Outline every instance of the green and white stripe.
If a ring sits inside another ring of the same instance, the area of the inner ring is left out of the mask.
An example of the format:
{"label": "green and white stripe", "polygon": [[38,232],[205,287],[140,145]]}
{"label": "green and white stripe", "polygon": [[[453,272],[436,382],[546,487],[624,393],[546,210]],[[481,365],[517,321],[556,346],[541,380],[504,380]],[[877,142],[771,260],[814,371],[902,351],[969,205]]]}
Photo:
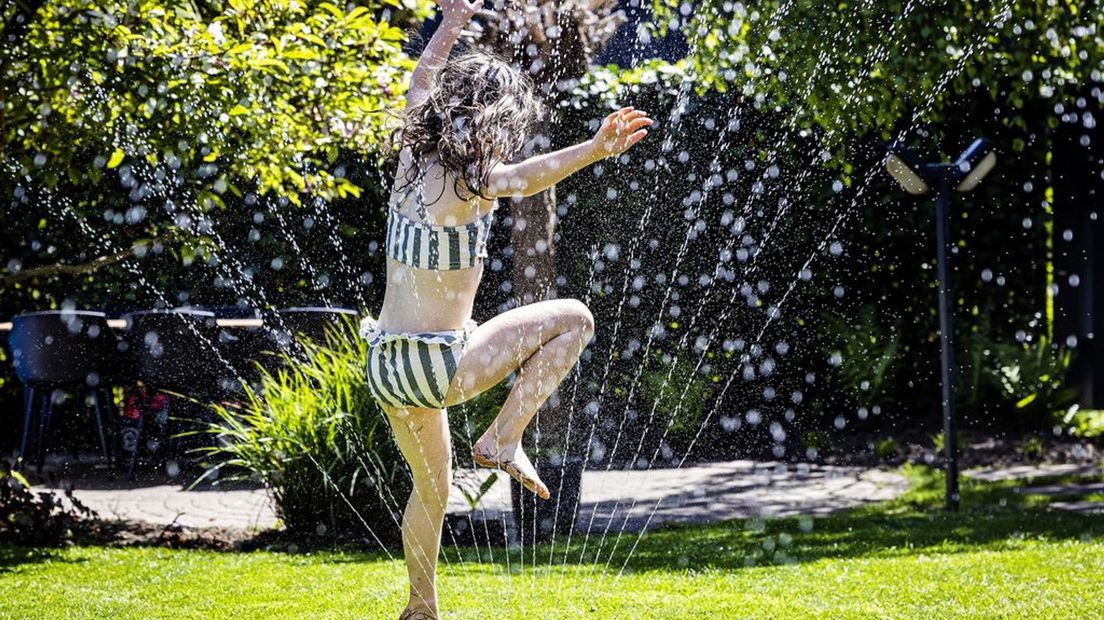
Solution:
{"label": "green and white stripe", "polygon": [[485,214],[475,221],[461,226],[437,226],[413,220],[391,208],[388,218],[386,243],[387,256],[416,268],[432,270],[455,270],[475,267],[478,259],[487,257],[486,248],[493,219],[493,211]]}

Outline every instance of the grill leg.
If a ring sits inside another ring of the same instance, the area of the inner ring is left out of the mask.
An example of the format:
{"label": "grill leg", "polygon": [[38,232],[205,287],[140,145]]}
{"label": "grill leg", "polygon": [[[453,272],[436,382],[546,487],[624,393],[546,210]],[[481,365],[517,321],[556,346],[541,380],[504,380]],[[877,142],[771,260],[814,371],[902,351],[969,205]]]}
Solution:
{"label": "grill leg", "polygon": [[36,422],[35,409],[36,394],[33,385],[24,385],[24,420],[20,448],[20,454],[22,458],[22,463],[27,464],[29,455],[27,451],[30,438],[32,425]]}
{"label": "grill leg", "polygon": [[37,473],[41,474],[46,454],[46,439],[48,435],[52,413],[53,403],[53,391],[47,387],[45,389],[46,393],[43,395],[38,427],[38,435],[36,445],[36,461]]}

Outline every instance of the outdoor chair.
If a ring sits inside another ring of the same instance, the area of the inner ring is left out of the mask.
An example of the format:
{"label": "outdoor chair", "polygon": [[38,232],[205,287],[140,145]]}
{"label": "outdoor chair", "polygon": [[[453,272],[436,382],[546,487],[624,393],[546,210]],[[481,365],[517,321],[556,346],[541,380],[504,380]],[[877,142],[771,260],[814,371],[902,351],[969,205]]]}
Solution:
{"label": "outdoor chair", "polygon": [[38,471],[42,471],[58,393],[75,390],[78,403],[88,406],[90,400],[102,457],[110,464],[114,461],[115,418],[111,395],[111,385],[119,376],[118,341],[108,324],[104,312],[62,310],[28,313],[13,317],[9,342],[16,374],[24,387],[24,419],[19,454],[36,463]]}

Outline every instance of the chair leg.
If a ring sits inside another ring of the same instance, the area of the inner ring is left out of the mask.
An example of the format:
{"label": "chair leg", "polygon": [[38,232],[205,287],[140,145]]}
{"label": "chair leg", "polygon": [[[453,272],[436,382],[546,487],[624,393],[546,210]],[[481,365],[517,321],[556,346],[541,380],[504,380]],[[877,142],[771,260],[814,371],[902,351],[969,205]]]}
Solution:
{"label": "chair leg", "polygon": [[111,461],[111,455],[109,454],[106,433],[105,432],[104,421],[100,403],[101,394],[99,389],[93,389],[91,394],[93,399],[93,407],[97,429],[100,446],[102,455],[109,465]]}
{"label": "chair leg", "polygon": [[102,389],[100,403],[106,417],[106,426],[108,437],[109,451],[111,455],[111,462],[113,466],[118,463],[119,448],[120,412],[114,401],[113,388],[109,385]]}

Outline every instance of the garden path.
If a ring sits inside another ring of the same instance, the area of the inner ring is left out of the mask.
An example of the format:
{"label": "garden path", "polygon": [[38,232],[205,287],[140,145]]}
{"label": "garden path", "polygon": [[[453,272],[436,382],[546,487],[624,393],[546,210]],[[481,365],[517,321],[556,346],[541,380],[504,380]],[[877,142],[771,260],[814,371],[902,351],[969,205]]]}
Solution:
{"label": "garden path", "polygon": [[[908,489],[907,480],[898,473],[867,468],[757,462],[740,460],[671,468],[646,470],[585,471],[584,475],[579,530],[606,528],[612,517],[614,530],[638,531],[650,521],[651,525],[663,522],[707,522],[736,518],[822,514],[867,503],[891,499]],[[157,524],[175,523],[187,527],[215,526],[260,529],[270,528],[277,522],[275,513],[264,489],[230,485],[201,484],[191,491],[183,490],[185,483],[163,479],[128,483],[120,476],[110,481],[104,471],[96,475],[84,475],[72,481],[75,497],[107,518],[135,519]],[[509,486],[501,478],[482,499],[473,517],[498,520],[510,513]],[[470,510],[462,492],[451,493],[449,512],[460,513]],[[486,469],[469,474],[484,477],[491,473]]]}

